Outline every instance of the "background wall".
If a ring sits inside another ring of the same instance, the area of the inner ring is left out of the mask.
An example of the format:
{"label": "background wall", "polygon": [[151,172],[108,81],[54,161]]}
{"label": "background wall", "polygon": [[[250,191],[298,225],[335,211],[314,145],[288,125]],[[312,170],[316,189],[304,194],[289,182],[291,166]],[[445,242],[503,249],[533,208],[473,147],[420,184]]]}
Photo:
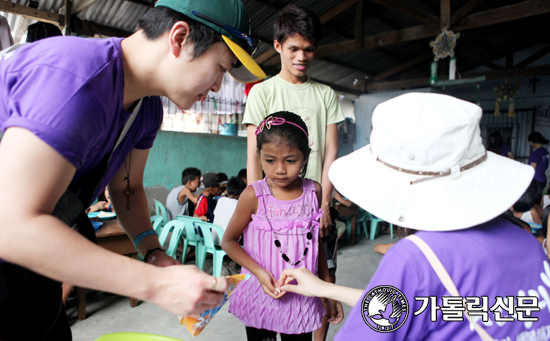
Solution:
{"label": "background wall", "polygon": [[150,151],[144,175],[144,184],[148,200],[150,213],[154,211],[153,197],[164,204],[169,191],[175,186],[181,184],[181,173],[184,168],[195,167],[201,170],[203,174],[207,172],[224,172],[230,177],[236,175],[241,169],[246,168],[246,138],[231,136],[163,131],[159,131],[153,147]]}

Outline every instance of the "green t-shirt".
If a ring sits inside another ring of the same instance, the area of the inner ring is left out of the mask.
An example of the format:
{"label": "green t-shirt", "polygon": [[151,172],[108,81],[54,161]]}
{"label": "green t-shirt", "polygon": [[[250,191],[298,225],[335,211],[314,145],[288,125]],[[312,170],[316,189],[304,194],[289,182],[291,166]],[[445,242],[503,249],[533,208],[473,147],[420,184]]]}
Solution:
{"label": "green t-shirt", "polygon": [[326,137],[326,127],[331,124],[335,124],[345,120],[334,92],[329,86],[321,84],[309,79],[304,84],[293,84],[285,81],[278,75],[252,87],[246,105],[243,121],[245,125],[252,124],[258,126],[265,117],[272,113],[279,111],[290,111],[300,116],[307,125],[309,134],[309,144],[312,150],[310,155],[306,177],[321,183]]}

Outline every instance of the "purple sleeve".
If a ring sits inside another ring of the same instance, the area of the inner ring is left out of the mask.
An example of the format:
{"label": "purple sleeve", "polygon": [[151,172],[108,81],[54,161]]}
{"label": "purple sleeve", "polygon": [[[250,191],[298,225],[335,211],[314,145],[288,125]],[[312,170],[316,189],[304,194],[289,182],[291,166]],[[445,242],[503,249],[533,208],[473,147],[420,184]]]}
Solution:
{"label": "purple sleeve", "polygon": [[11,113],[10,117],[5,121],[0,129],[5,130],[10,127],[21,127],[29,130],[35,135],[53,148],[79,169],[91,149],[96,144],[101,136],[105,122],[104,108],[89,85],[86,85],[82,79],[72,76],[68,72],[46,66],[33,68],[29,71],[14,72],[7,76],[8,81],[16,82],[18,86],[12,86],[10,90],[7,110]]}
{"label": "purple sleeve", "polygon": [[534,163],[535,163],[539,164],[542,156],[542,149],[538,148],[540,149],[535,150],[531,155],[528,162],[529,164]]}
{"label": "purple sleeve", "polygon": [[[428,292],[430,285],[422,275],[422,271],[419,271],[416,265],[421,262],[410,263],[410,259],[420,259],[424,257],[419,250],[413,250],[414,244],[407,240],[403,240],[391,248],[383,258],[362,296],[360,301],[353,307],[344,324],[334,339],[338,341],[359,340],[422,340],[429,332],[429,320],[429,316],[426,312],[414,317],[414,312],[420,309],[422,302],[414,299],[418,296],[429,296]],[[400,290],[406,297],[409,305],[408,316],[404,323],[396,331],[383,333],[375,331],[369,327],[363,319],[362,306],[362,301],[364,297],[371,289],[382,285],[390,285]]]}
{"label": "purple sleeve", "polygon": [[501,148],[501,156],[503,156],[508,157],[508,153],[511,152],[511,149],[509,145],[505,144],[503,144]]}
{"label": "purple sleeve", "polygon": [[160,130],[163,119],[163,112],[162,103],[159,97],[151,97],[144,103],[146,106],[146,119],[151,121],[146,125],[153,128],[135,144],[135,148],[144,150],[152,148],[155,139],[159,130]]}

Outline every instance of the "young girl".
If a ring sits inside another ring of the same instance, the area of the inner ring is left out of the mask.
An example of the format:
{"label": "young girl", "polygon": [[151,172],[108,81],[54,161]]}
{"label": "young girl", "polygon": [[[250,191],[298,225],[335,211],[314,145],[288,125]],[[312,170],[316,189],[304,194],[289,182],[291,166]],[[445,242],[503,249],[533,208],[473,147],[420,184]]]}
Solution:
{"label": "young girl", "polygon": [[[319,252],[319,221],[323,213],[319,209],[321,198],[321,186],[316,182],[299,176],[305,174],[310,151],[307,127],[300,117],[290,112],[278,112],[268,116],[256,129],[257,149],[266,177],[246,188],[239,199],[235,212],[229,223],[221,245],[228,256],[243,267],[242,273],[250,273],[255,276],[240,284],[230,297],[229,311],[240,319],[246,327],[248,340],[274,340],[279,332],[283,340],[311,340],[312,332],[320,327],[325,310],[320,299],[282,292],[276,282],[283,269],[305,267],[326,281],[330,280],[324,252]],[[329,318],[332,323],[339,323],[343,316]],[[244,235],[244,250],[238,243],[240,235]],[[331,311],[335,311],[335,302],[330,300]]]}

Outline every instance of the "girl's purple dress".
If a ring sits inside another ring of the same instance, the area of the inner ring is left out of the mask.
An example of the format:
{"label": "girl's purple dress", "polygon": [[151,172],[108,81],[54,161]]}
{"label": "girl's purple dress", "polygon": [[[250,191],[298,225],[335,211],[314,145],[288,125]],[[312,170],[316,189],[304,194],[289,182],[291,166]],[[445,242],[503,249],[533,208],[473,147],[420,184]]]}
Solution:
{"label": "girl's purple dress", "polygon": [[[303,193],[299,198],[288,201],[278,200],[272,196],[266,178],[252,184],[258,199],[258,206],[256,214],[252,215],[252,220],[244,230],[244,248],[248,254],[277,279],[285,268],[297,268],[304,267],[317,274],[320,218],[322,213],[319,209],[315,185],[312,180],[301,178]],[[229,312],[238,317],[245,326],[269,330],[286,334],[300,334],[314,331],[321,327],[321,319],[326,314],[320,298],[307,297],[292,293],[286,293],[282,298],[277,300],[272,298],[264,292],[258,280],[254,275],[248,280],[240,283],[230,297]],[[303,260],[294,266],[284,260],[281,254],[286,254],[291,262],[296,263],[301,260],[307,246],[308,250]],[[280,250],[275,244],[275,234],[280,243]],[[312,239],[308,243],[307,232],[312,232]],[[250,274],[248,270],[243,267],[242,274]]]}

